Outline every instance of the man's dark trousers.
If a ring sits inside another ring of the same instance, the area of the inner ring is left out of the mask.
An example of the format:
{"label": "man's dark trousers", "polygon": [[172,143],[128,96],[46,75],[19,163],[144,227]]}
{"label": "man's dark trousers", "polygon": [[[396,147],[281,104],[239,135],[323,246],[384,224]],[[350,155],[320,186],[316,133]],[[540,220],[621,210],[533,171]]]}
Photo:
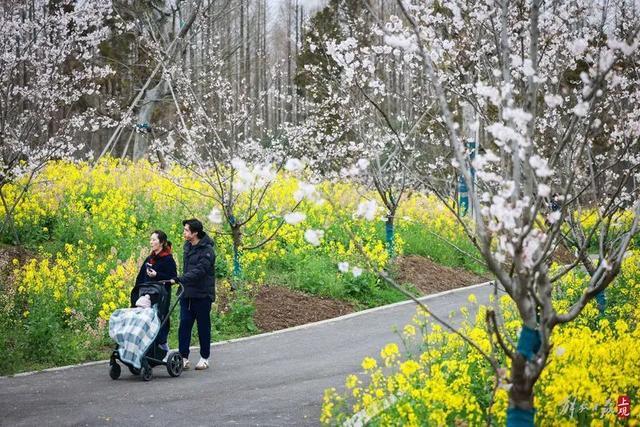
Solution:
{"label": "man's dark trousers", "polygon": [[181,298],[180,303],[180,310],[179,343],[179,351],[184,358],[188,358],[192,330],[194,322],[197,322],[197,326],[200,346],[200,353],[201,357],[208,359],[210,355],[210,347],[211,325],[210,314],[212,303],[210,298],[207,297],[203,298]]}

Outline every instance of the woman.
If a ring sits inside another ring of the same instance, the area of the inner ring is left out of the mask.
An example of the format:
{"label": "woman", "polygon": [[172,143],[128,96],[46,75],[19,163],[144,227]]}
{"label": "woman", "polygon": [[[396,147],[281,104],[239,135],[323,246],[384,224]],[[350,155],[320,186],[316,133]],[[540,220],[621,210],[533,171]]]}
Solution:
{"label": "woman", "polygon": [[[138,274],[135,282],[136,286],[142,283],[153,281],[171,280],[177,276],[177,270],[176,263],[173,257],[171,242],[167,240],[167,234],[160,230],[154,230],[150,237],[151,254],[145,260]],[[160,348],[168,351],[167,339],[170,325],[168,317],[167,321],[159,331],[157,341]],[[165,286],[168,296],[166,310],[168,312],[170,301],[171,291],[169,282]],[[135,304],[132,297],[132,306]]]}

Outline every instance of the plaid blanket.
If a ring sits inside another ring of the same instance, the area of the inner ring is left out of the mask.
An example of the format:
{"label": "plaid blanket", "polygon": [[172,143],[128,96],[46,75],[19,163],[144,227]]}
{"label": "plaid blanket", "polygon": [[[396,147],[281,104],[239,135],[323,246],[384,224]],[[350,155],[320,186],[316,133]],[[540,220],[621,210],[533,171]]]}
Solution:
{"label": "plaid blanket", "polygon": [[130,308],[115,310],[112,314],[109,321],[109,333],[111,337],[118,345],[119,356],[122,361],[130,364],[140,370],[142,358],[149,347],[155,338],[160,328],[160,322],[155,308]]}

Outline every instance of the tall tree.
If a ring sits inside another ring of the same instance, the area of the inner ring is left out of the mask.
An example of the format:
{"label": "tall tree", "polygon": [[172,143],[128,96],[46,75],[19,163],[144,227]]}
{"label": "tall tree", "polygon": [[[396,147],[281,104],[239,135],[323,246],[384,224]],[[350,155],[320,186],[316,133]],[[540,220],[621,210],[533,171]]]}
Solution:
{"label": "tall tree", "polygon": [[[95,118],[93,109],[79,108],[83,98],[99,93],[101,80],[111,74],[111,69],[96,61],[99,45],[112,33],[106,22],[112,17],[111,2],[90,2],[34,0],[27,4],[20,1],[6,1],[0,7],[0,107],[0,195],[4,216],[4,227],[12,227],[12,213],[22,199],[36,172],[52,159],[66,158],[78,153],[85,147],[74,137],[86,129],[90,131],[108,125],[108,119]],[[18,183],[22,191],[9,198],[4,187],[10,183]]]}

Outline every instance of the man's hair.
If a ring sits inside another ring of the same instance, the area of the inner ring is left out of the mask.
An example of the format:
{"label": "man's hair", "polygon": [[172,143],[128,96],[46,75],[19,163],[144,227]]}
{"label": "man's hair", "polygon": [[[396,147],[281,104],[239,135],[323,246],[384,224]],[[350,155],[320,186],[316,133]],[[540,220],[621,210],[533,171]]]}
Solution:
{"label": "man's hair", "polygon": [[191,219],[187,219],[182,222],[183,226],[188,225],[189,229],[192,233],[197,233],[198,238],[202,238],[205,234],[203,230],[203,224],[197,219],[193,218]]}

